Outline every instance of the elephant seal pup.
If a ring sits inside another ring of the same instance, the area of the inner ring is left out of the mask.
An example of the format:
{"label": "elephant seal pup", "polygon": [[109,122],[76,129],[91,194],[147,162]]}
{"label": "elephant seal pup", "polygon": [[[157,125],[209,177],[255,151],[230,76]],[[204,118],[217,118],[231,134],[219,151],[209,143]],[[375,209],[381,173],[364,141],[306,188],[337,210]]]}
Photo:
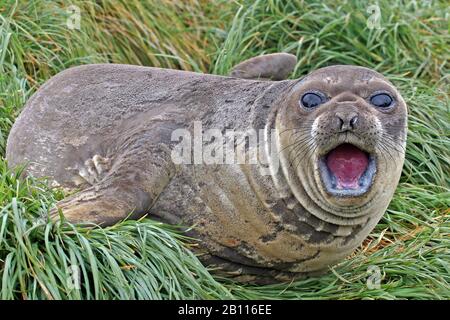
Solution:
{"label": "elephant seal pup", "polygon": [[[215,265],[240,281],[265,282],[289,280],[298,276],[322,272],[350,254],[359,246],[383,215],[392,197],[402,171],[407,125],[407,108],[397,89],[379,73],[363,67],[342,65],[321,68],[298,80],[264,81],[127,65],[101,64],[70,68],[52,78],[34,94],[12,128],[7,145],[7,159],[11,167],[27,163],[25,174],[48,178],[53,185],[79,191],[56,204],[68,221],[75,223],[90,222],[107,226],[127,217],[137,219],[145,214],[168,223],[195,226],[187,233],[200,239],[201,258],[207,265]],[[261,131],[256,144],[245,138],[239,142],[227,133]],[[239,147],[245,152],[244,161],[220,161]],[[271,58],[259,58],[256,63],[260,69]],[[256,155],[256,162],[247,161],[251,154]],[[55,209],[50,213],[55,220],[59,216]],[[214,129],[208,137],[201,134]]]}

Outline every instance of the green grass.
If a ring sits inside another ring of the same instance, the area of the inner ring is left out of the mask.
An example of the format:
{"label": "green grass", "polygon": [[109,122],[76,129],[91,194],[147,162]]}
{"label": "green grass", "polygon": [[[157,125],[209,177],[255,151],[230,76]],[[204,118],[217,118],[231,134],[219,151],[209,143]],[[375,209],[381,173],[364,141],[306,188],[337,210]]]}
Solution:
{"label": "green grass", "polygon": [[[0,299],[169,299],[182,298],[209,299],[232,298],[259,299],[450,299],[450,165],[449,40],[448,4],[444,1],[410,3],[406,1],[379,1],[381,12],[380,29],[367,29],[367,7],[373,2],[355,1],[243,1],[239,3],[226,1],[192,1],[142,2],[137,0],[56,2],[40,0],[24,1],[0,0],[0,152],[3,157],[8,131],[25,102],[38,87],[54,74],[73,65],[100,62],[127,63],[226,74],[230,67],[246,58],[265,53],[283,51],[296,54],[299,59],[293,78],[317,68],[332,64],[357,64],[376,69],[391,79],[400,89],[410,108],[409,127],[406,160],[400,185],[386,214],[358,251],[321,277],[268,286],[246,286],[216,277],[198,262],[188,248],[196,243],[180,235],[177,228],[145,219],[138,221],[127,221],[106,229],[85,229],[69,225],[55,226],[38,219],[57,200],[64,196],[60,191],[48,189],[43,181],[17,179],[19,173],[8,171],[4,160],[0,160]],[[68,30],[66,7],[76,3],[81,9],[81,30]],[[369,268],[378,267],[383,277],[378,289],[368,289]],[[81,287],[76,289],[71,274],[80,273]]]}

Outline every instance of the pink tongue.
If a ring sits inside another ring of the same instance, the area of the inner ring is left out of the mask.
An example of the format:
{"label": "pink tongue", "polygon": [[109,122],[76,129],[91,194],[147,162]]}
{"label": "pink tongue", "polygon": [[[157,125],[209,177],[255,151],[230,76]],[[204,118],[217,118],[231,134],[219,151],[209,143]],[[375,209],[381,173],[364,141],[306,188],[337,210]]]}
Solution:
{"label": "pink tongue", "polygon": [[337,179],[337,189],[357,189],[359,186],[359,179],[365,171],[368,166],[369,160],[367,154],[351,144],[342,144],[330,152],[327,157],[327,166]]}

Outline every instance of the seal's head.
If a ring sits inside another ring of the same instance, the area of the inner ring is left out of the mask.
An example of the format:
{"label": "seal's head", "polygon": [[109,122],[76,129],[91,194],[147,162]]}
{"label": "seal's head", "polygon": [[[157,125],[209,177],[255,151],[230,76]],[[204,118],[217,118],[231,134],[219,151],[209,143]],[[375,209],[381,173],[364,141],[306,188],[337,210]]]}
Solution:
{"label": "seal's head", "polygon": [[381,204],[384,208],[391,198],[399,179],[404,158],[407,118],[407,108],[403,99],[395,87],[379,73],[363,67],[339,65],[319,69],[295,83],[279,105],[277,120],[277,128],[280,134],[280,148],[287,164],[283,169],[298,176],[309,199],[325,210],[339,216],[347,217],[361,215],[366,211],[363,209],[378,199],[386,199]]}

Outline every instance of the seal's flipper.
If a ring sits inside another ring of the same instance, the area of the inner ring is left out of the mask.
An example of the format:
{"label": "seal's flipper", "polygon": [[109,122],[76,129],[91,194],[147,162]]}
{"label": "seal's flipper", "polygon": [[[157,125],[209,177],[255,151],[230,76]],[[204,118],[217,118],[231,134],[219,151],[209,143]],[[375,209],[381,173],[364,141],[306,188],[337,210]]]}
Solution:
{"label": "seal's flipper", "polygon": [[81,167],[78,172],[79,176],[86,182],[91,185],[97,183],[102,180],[105,175],[109,172],[110,166],[110,159],[101,156],[96,154],[93,158],[85,161],[84,166]]}
{"label": "seal's flipper", "polygon": [[255,57],[244,61],[235,66],[230,72],[230,76],[239,78],[248,79],[279,80],[287,79],[288,75],[293,71],[297,62],[296,56],[286,53],[274,53]]}
{"label": "seal's flipper", "polygon": [[[60,219],[59,209],[67,221],[71,223],[93,223],[103,227],[112,225],[126,218],[137,219],[146,214],[160,194],[168,184],[175,171],[174,165],[170,160],[167,150],[157,146],[142,145],[142,141],[131,145],[130,150],[123,155],[118,163],[114,163],[114,169],[100,181],[88,188],[57,203],[55,208],[50,211],[50,219],[56,221]],[[130,168],[134,168],[138,170],[134,172]]]}
{"label": "seal's flipper", "polygon": [[50,220],[55,221],[60,220],[60,209],[65,220],[71,223],[82,224],[95,224],[103,227],[112,225],[119,221],[128,217],[137,218],[145,214],[145,207],[144,209],[140,200],[131,193],[126,193],[119,189],[114,193],[109,193],[107,189],[102,188],[101,192],[96,190],[98,186],[93,186],[82,191],[57,203],[55,208],[50,211]]}

